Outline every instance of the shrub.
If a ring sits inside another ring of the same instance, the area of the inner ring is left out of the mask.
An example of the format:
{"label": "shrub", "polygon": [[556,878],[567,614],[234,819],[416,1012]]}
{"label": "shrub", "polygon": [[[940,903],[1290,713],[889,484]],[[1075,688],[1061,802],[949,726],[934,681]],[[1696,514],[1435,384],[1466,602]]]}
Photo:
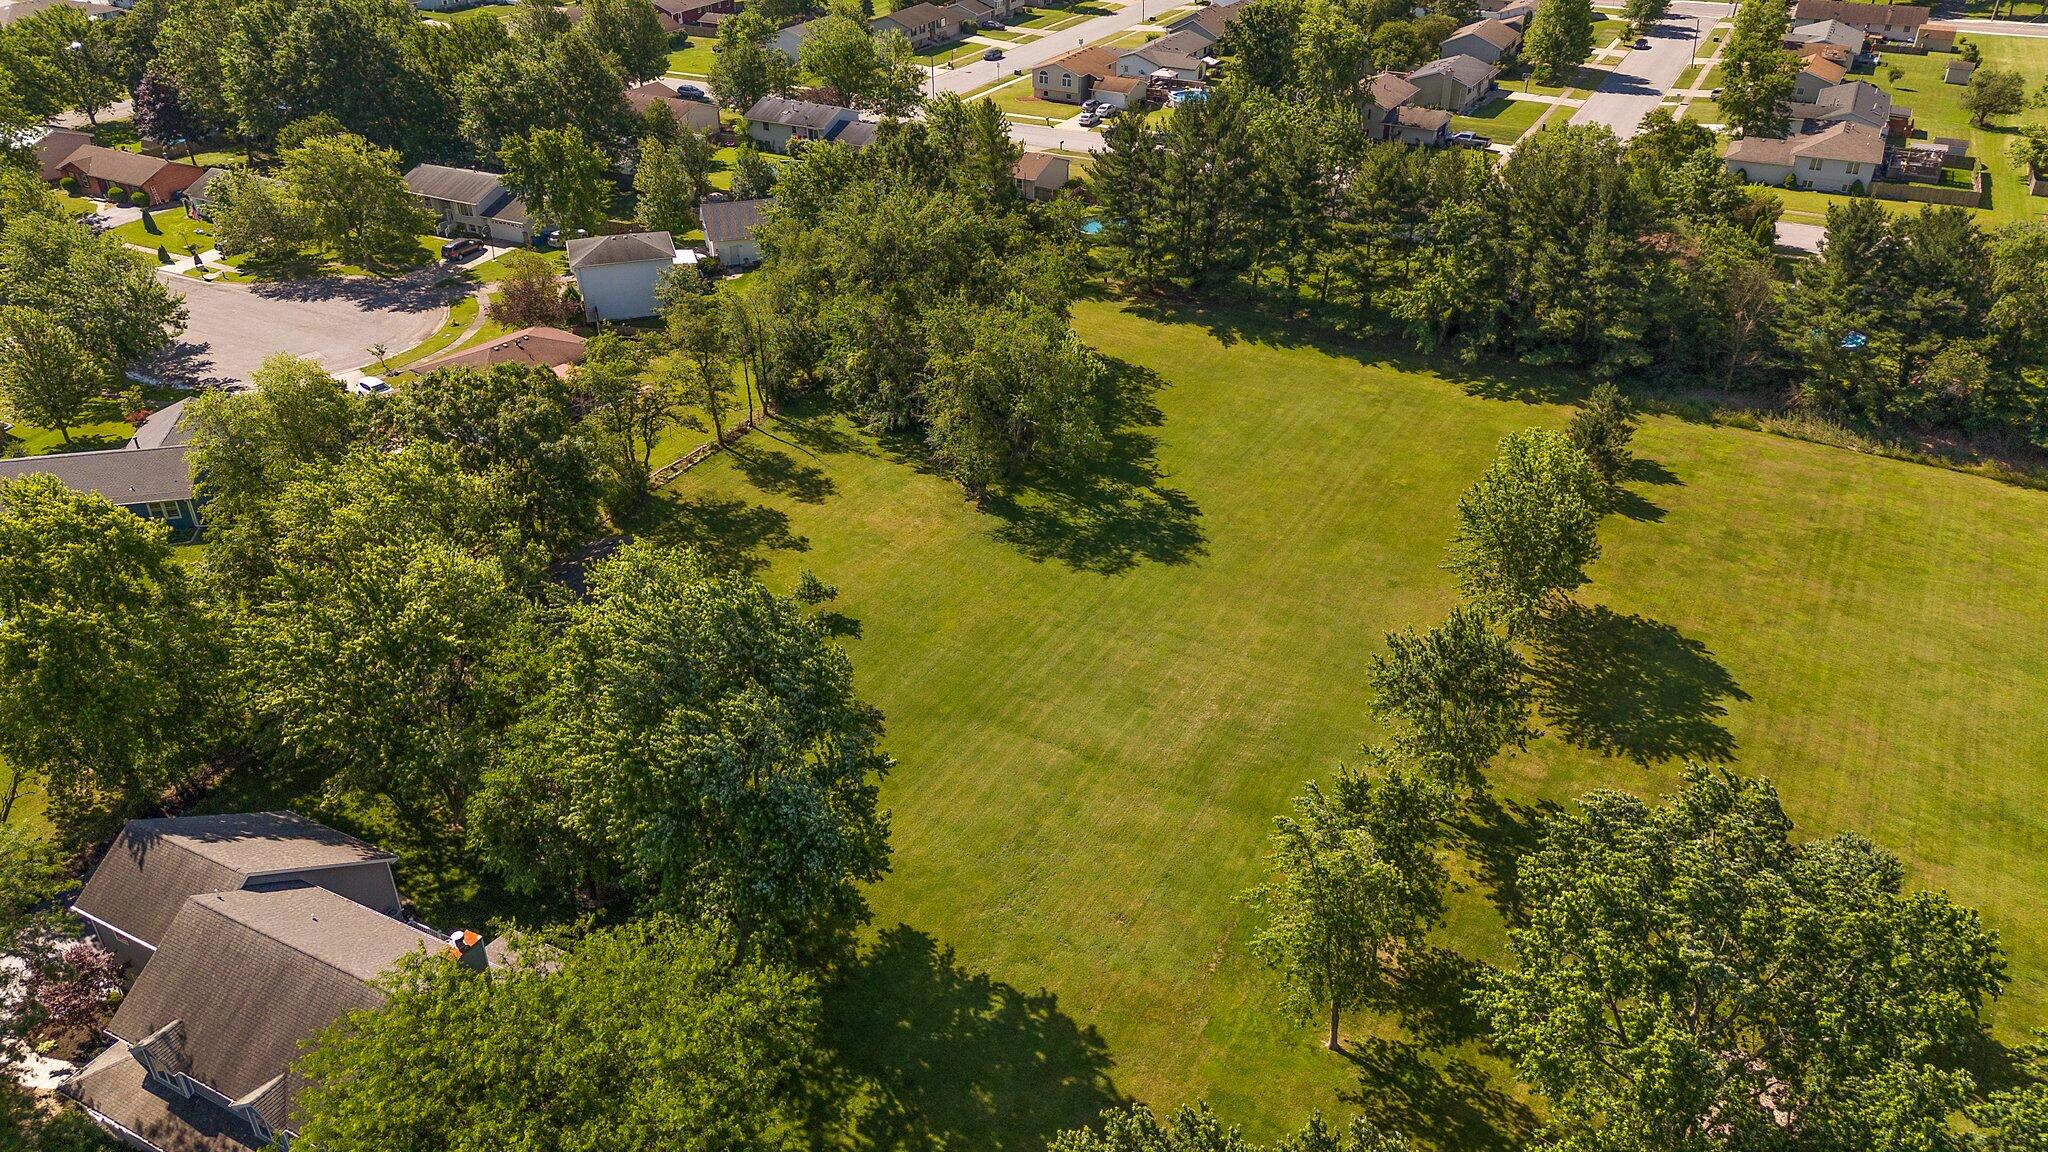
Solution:
{"label": "shrub", "polygon": [[1799,185],[1795,174],[1791,173],[1787,173],[1782,182],[1784,188],[1791,190],[1796,190]]}
{"label": "shrub", "polygon": [[1848,194],[1854,196],[1862,196],[1865,192],[1865,187],[1862,181],[1859,179],[1851,182],[1848,190]]}
{"label": "shrub", "polygon": [[61,190],[68,194],[75,194],[77,186],[76,180],[72,177],[67,175],[60,178],[58,185]]}
{"label": "shrub", "polygon": [[108,185],[105,190],[105,198],[110,202],[117,202],[125,198],[125,192],[119,185]]}
{"label": "shrub", "polygon": [[139,189],[130,193],[128,198],[131,205],[138,208],[147,208],[151,202],[147,193]]}

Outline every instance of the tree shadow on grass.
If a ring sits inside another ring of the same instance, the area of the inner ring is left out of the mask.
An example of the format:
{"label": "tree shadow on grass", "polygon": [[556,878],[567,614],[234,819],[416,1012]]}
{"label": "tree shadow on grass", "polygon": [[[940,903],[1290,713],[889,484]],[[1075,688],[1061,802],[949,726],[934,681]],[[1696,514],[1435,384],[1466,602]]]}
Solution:
{"label": "tree shadow on grass", "polygon": [[1484,1069],[1461,1056],[1436,1052],[1418,1042],[1380,1038],[1368,1038],[1350,1042],[1343,1053],[1358,1068],[1358,1087],[1344,1098],[1359,1107],[1365,1118],[1384,1129],[1408,1136],[1421,1146],[1452,1152],[1504,1152],[1525,1146],[1537,1120],[1527,1107],[1500,1089]]}
{"label": "tree shadow on grass", "polygon": [[807,551],[810,542],[791,530],[789,516],[779,510],[742,499],[670,489],[642,501],[621,522],[627,536],[652,540],[668,548],[694,548],[718,566],[752,574],[766,565],[766,551]]}
{"label": "tree shadow on grass", "polygon": [[[1629,519],[1648,522],[1661,521],[1666,514],[1662,508],[1634,489],[1616,485],[1612,492],[1610,510]],[[1683,482],[1673,473],[1658,462],[1643,458],[1636,458],[1630,461],[1622,478],[1626,481],[1661,486],[1682,486]]]}
{"label": "tree shadow on grass", "polygon": [[928,934],[901,925],[881,933],[826,993],[827,1042],[836,1050],[836,1066],[869,1085],[843,1120],[855,1149],[1039,1152],[1056,1132],[1092,1123],[1104,1109],[1123,1103],[1108,1074],[1112,1062],[1099,1034],[1063,1013],[1050,992],[1027,993],[980,973],[970,973]]}
{"label": "tree shadow on grass", "polygon": [[1206,553],[1206,537],[1200,526],[1201,511],[1190,495],[1164,482],[1165,474],[1156,458],[1157,438],[1143,429],[1161,426],[1164,417],[1151,398],[1163,382],[1149,370],[1111,357],[1103,397],[1108,452],[1102,462],[1072,477],[1049,476],[984,498],[981,508],[1002,521],[994,535],[1035,560],[1061,562],[1076,570],[1108,575],[1126,571],[1141,563],[1185,564]]}
{"label": "tree shadow on grass", "polygon": [[1469,799],[1456,827],[1466,856],[1472,861],[1478,878],[1504,921],[1512,927],[1526,922],[1526,910],[1517,881],[1518,860],[1538,849],[1544,822],[1562,809],[1553,801],[1526,804],[1481,793]]}
{"label": "tree shadow on grass", "polygon": [[823,469],[797,459],[789,453],[763,443],[749,443],[760,438],[752,437],[734,444],[730,450],[733,465],[747,480],[762,491],[785,496],[802,503],[819,504],[836,493],[836,485]]}
{"label": "tree shadow on grass", "polygon": [[1535,638],[1534,670],[1539,708],[1556,733],[1573,745],[1645,764],[1676,758],[1726,762],[1734,758],[1735,740],[1719,721],[1728,711],[1722,701],[1750,699],[1705,647],[1669,625],[1634,614],[1621,615],[1603,606],[1589,607],[1573,603],[1549,615]]}

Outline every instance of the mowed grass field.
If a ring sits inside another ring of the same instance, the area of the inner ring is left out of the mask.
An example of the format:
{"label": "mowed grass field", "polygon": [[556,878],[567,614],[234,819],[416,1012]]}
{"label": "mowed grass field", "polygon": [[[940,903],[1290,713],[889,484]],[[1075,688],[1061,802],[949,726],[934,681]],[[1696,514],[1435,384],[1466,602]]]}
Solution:
{"label": "mowed grass field", "polygon": [[[977,511],[951,483],[833,418],[791,416],[670,488],[675,537],[759,558],[770,582],[787,588],[805,568],[832,584],[862,691],[888,715],[895,870],[870,895],[896,972],[950,974],[936,982],[882,975],[840,1022],[843,1048],[895,1080],[904,1120],[864,1144],[1025,1150],[1114,1099],[1169,1105],[1200,1096],[1260,1137],[1356,1104],[1360,1065],[1320,1050],[1315,1025],[1288,1016],[1245,947],[1249,913],[1232,899],[1258,876],[1267,828],[1300,787],[1377,735],[1366,715],[1365,668],[1389,629],[1433,624],[1455,599],[1441,563],[1457,500],[1510,429],[1563,424],[1568,410],[1487,377],[1455,381],[1399,364],[1238,338],[1093,302],[1078,309],[1077,327],[1130,381],[1130,423],[1117,434],[1114,459],[1091,481]],[[2015,978],[1995,1022],[2009,1041],[2048,1019],[2048,588],[2048,494],[1759,433],[1653,418],[1640,431],[1637,500],[1603,524],[1604,553],[1582,598],[1615,612],[1581,700],[1581,728],[1622,754],[1599,754],[1547,737],[1495,773],[1509,811],[1606,785],[1650,792],[1676,780],[1672,750],[1731,751],[1742,769],[1775,777],[1803,835],[1860,830],[1909,860],[1917,883],[1946,887],[2002,931]],[[1412,1069],[1368,1090],[1382,1114],[1404,1114],[1452,1147],[1484,1146],[1486,1089]],[[1465,869],[1447,942],[1498,960],[1502,935],[1483,886]]]}

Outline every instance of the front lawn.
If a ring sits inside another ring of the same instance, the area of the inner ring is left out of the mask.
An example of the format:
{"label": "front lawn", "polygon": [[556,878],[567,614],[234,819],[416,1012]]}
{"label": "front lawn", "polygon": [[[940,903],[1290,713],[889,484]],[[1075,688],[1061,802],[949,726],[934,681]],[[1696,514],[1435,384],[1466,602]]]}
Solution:
{"label": "front lawn", "polygon": [[180,208],[167,208],[149,213],[146,218],[121,225],[111,230],[114,236],[125,243],[149,249],[163,246],[174,259],[188,256],[191,250],[206,251],[214,246],[212,228],[210,224],[192,217]]}
{"label": "front lawn", "polygon": [[985,98],[991,100],[1007,115],[1050,125],[1070,120],[1080,114],[1080,106],[1055,101],[1041,100],[1032,95],[1032,87],[1027,77],[1012,85],[989,92]]}
{"label": "front lawn", "polygon": [[670,53],[667,68],[669,74],[678,74],[701,78],[709,75],[717,56],[712,49],[713,39],[706,37],[688,37],[685,46]]}
{"label": "front lawn", "polygon": [[[124,419],[124,403],[120,396],[102,396],[89,402],[81,423],[70,428],[68,442],[63,432],[17,419],[0,407],[0,421],[11,421],[13,426],[0,434],[6,449],[0,456],[35,456],[56,452],[119,448],[133,436],[136,427]],[[164,387],[136,386],[140,388],[144,403],[153,411],[184,397],[185,393]]]}
{"label": "front lawn", "polygon": [[1516,100],[1505,96],[1495,99],[1470,114],[1452,117],[1451,127],[1453,131],[1469,131],[1488,136],[1497,143],[1513,143],[1528,131],[1550,105],[1534,100]]}
{"label": "front lawn", "polygon": [[[1526,1101],[1501,1087],[1484,1059],[1373,1045],[1381,1026],[1354,1018],[1348,1057],[1322,1051],[1314,1023],[1290,1016],[1245,944],[1251,916],[1234,898],[1257,878],[1268,829],[1300,787],[1382,735],[1366,717],[1366,666],[1389,629],[1433,625],[1455,601],[1443,561],[1458,495],[1481,474],[1506,431],[1567,420],[1547,389],[1581,389],[1577,376],[1429,371],[1408,354],[1330,347],[1309,327],[1279,331],[1224,309],[1194,323],[1084,302],[1075,327],[1121,374],[1128,400],[1106,464],[1086,477],[972,505],[907,442],[880,443],[830,415],[791,416],[676,482],[657,537],[765,562],[764,578],[785,590],[807,569],[831,585],[862,693],[887,715],[894,861],[871,895],[876,935],[929,957],[948,980],[878,988],[876,1011],[834,1018],[839,1050],[882,1065],[925,1141],[869,1132],[863,1146],[1031,1149],[1118,1098],[1167,1108],[1199,1096],[1262,1139],[1320,1109],[1334,1120],[1367,1106],[1457,1152],[1529,1146]],[[1499,822],[1475,824],[1469,846],[1503,850],[1538,805],[1604,786],[1649,793],[1675,784],[1678,754],[1736,757],[1741,770],[1774,778],[1804,838],[1854,829],[1902,855],[1916,884],[1945,888],[2001,932],[2013,980],[1993,1016],[2001,1039],[2023,1041],[2048,1008],[2048,719],[2048,493],[1761,433],[1652,416],[1640,431],[1632,510],[1606,519],[1586,601],[1611,609],[1586,671],[1628,669],[1588,701],[1590,751],[1547,736],[1495,769]],[[1489,875],[1465,859],[1445,942],[1484,960],[1503,958]]]}

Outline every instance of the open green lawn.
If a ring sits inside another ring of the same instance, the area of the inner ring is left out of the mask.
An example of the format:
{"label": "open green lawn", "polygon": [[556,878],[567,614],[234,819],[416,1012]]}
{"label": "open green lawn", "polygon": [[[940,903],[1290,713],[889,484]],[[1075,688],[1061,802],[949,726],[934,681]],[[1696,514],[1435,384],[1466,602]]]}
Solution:
{"label": "open green lawn", "polygon": [[[1355,1094],[1459,1148],[1486,1147],[1490,1121],[1520,1105],[1368,1047],[1352,1061],[1320,1051],[1313,1026],[1286,1018],[1246,950],[1247,913],[1231,899],[1256,877],[1268,823],[1302,784],[1377,736],[1365,716],[1365,670],[1386,629],[1433,624],[1455,599],[1442,561],[1457,496],[1486,466],[1498,436],[1528,425],[1562,426],[1566,411],[1491,373],[1451,380],[1380,353],[1330,355],[1303,329],[1270,342],[1255,322],[1223,339],[1092,302],[1077,308],[1076,328],[1124,373],[1128,418],[1095,478],[974,509],[952,484],[835,418],[791,416],[671,487],[668,523],[676,538],[759,557],[777,587],[809,569],[842,591],[837,603],[863,692],[888,715],[895,865],[871,894],[888,963],[864,998],[833,1010],[842,1052],[898,1077],[902,1122],[938,1136],[928,1145],[873,1131],[874,1146],[1025,1150],[1119,1096],[1167,1104],[1200,1094],[1262,1136]],[[1645,464],[1632,507],[1607,520],[1586,601],[1607,606],[1575,676],[1586,741],[1641,754],[1602,755],[1545,738],[1495,772],[1508,815],[1603,784],[1647,791],[1674,781],[1670,751],[1733,752],[1745,769],[1775,777],[1804,835],[1856,828],[1906,857],[1918,882],[1946,887],[2002,931],[2015,978],[1996,1020],[2008,1040],[2048,1016],[2048,677],[2048,493],[1764,434],[1654,417],[1637,437]],[[1475,879],[1458,896],[1450,940],[1474,955],[1499,956],[1499,926]]]}
{"label": "open green lawn", "polygon": [[1500,143],[1511,143],[1519,139],[1541,116],[1548,105],[1542,102],[1501,97],[1489,102],[1468,115],[1452,117],[1451,127],[1453,131],[1471,131],[1485,135]]}
{"label": "open green lawn", "polygon": [[1080,114],[1078,105],[1037,99],[1033,95],[1029,78],[1022,78],[1010,86],[993,90],[985,94],[985,98],[993,101],[1006,114],[1041,123],[1057,123],[1071,119]]}
{"label": "open green lawn", "polygon": [[[0,456],[32,456],[55,452],[116,448],[125,444],[134,434],[134,427],[124,419],[121,397],[103,395],[88,402],[81,423],[68,429],[68,442],[65,432],[35,425],[13,418],[0,402],[0,421],[10,422],[11,427],[0,433]],[[185,393],[166,387],[146,386],[141,388],[145,404],[152,409],[161,408],[183,397]]]}
{"label": "open green lawn", "polygon": [[1724,114],[1717,101],[1710,98],[1701,98],[1694,100],[1686,106],[1684,119],[1707,124],[1719,124],[1724,122]]}
{"label": "open green lawn", "polygon": [[716,58],[712,48],[713,39],[706,37],[688,37],[686,46],[670,53],[667,69],[669,73],[702,77],[708,76]]}
{"label": "open green lawn", "polygon": [[150,213],[148,221],[138,220],[112,228],[112,234],[125,243],[152,249],[163,246],[174,259],[188,255],[188,249],[195,248],[202,252],[213,248],[211,225],[191,217],[181,209],[164,209]]}
{"label": "open green lawn", "polygon": [[[1974,128],[1960,102],[1966,86],[1944,84],[1940,76],[1954,55],[1946,53],[1911,54],[1887,53],[1873,75],[1864,77],[1890,93],[1896,106],[1912,109],[1916,138],[1941,136],[1968,139],[1972,155],[1988,169],[1991,199],[1987,215],[1997,222],[2039,218],[2048,211],[2048,199],[2029,196],[2016,168],[2005,153],[2018,125],[2033,124],[2048,125],[2048,108],[2037,105],[1990,128]],[[2048,73],[2048,39],[1970,34],[1965,38],[1979,46],[1984,66],[2018,70],[2026,79],[2030,95]],[[1904,73],[1896,83],[1889,79],[1888,68],[1896,66]]]}

